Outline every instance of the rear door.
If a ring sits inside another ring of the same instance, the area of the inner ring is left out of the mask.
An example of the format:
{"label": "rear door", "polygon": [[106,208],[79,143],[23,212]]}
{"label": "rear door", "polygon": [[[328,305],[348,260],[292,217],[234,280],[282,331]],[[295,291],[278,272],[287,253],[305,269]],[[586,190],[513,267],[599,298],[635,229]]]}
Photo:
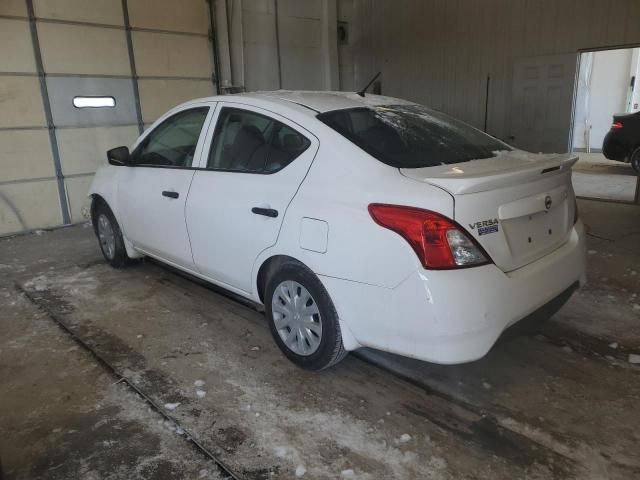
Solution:
{"label": "rear door", "polygon": [[535,152],[568,152],[571,127],[572,107],[577,61],[577,55],[569,54],[531,57],[518,59],[514,65],[511,119],[511,143],[524,150]]}
{"label": "rear door", "polygon": [[182,267],[190,269],[194,268],[184,214],[186,199],[195,171],[192,166],[198,163],[204,140],[202,133],[211,105],[198,105],[184,108],[170,115],[151,130],[138,144],[131,154],[131,165],[120,169],[118,187],[118,199],[122,225],[126,236],[140,250]]}
{"label": "rear door", "polygon": [[219,104],[214,126],[208,131],[201,167],[194,175],[187,203],[186,216],[195,264],[200,273],[220,283],[248,292],[252,291],[252,271],[255,260],[262,251],[275,244],[287,208],[307,173],[319,147],[317,139],[300,126],[279,115],[251,106],[229,102]]}

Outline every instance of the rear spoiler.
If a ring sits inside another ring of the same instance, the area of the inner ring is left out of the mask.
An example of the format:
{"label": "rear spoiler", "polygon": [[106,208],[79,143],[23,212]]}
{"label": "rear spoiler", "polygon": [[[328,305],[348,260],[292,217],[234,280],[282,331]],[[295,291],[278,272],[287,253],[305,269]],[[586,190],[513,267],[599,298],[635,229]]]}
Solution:
{"label": "rear spoiler", "polygon": [[400,169],[401,175],[440,187],[455,195],[459,195],[475,193],[512,186],[540,179],[544,176],[556,175],[570,170],[577,161],[579,157],[573,154],[534,154],[518,151],[499,152],[497,156],[486,160],[478,160],[457,164],[417,169]]}

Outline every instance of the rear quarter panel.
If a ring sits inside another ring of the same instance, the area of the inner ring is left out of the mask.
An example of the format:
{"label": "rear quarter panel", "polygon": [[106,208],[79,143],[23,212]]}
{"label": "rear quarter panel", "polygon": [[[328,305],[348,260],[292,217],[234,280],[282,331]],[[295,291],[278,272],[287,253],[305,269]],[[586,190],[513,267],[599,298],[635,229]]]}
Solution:
{"label": "rear quarter panel", "polygon": [[[453,199],[448,193],[436,187],[412,181],[401,175],[399,171],[376,160],[338,134],[318,122],[320,126],[313,131],[320,140],[320,147],[314,163],[287,210],[277,242],[258,257],[254,270],[254,278],[263,262],[273,255],[288,255],[302,262],[318,275],[333,277],[389,288],[397,286],[421,265],[416,255],[407,242],[397,234],[376,224],[368,213],[368,204],[381,203],[405,205],[433,210],[451,217],[453,213]],[[305,219],[316,219],[327,223],[326,248],[316,251],[304,248],[306,240],[301,242],[301,227],[307,223]]]}

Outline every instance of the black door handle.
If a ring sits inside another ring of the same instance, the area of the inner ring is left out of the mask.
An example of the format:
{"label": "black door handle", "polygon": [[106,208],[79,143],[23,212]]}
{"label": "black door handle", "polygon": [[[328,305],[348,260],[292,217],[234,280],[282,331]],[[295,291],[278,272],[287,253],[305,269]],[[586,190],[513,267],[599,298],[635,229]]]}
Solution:
{"label": "black door handle", "polygon": [[162,194],[163,196],[175,199],[179,198],[179,194],[178,192],[170,191],[163,191]]}
{"label": "black door handle", "polygon": [[255,207],[251,210],[253,214],[263,215],[269,217],[274,218],[278,217],[278,211],[274,209],[268,208],[263,208]]}

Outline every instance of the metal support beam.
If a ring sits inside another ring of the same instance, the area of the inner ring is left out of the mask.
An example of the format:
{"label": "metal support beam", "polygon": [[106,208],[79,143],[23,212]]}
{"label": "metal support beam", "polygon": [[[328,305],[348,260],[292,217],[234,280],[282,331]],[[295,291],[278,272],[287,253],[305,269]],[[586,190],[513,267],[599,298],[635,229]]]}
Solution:
{"label": "metal support beam", "polygon": [[211,43],[212,49],[213,63],[214,71],[211,77],[212,82],[215,87],[216,95],[221,95],[221,86],[220,84],[221,72],[219,60],[219,53],[217,37],[217,33],[216,16],[214,12],[215,9],[214,0],[207,0],[209,10],[210,30],[209,38]]}
{"label": "metal support beam", "polygon": [[137,72],[134,52],[132,40],[132,29],[130,23],[128,7],[128,0],[122,0],[122,9],[125,28],[127,47],[131,73],[131,78],[136,108],[136,113],[138,125],[138,130],[141,135],[144,130],[144,126],[141,107]]}
{"label": "metal support beam", "polygon": [[55,175],[57,180],[57,184],[63,224],[71,224],[71,219],[70,212],[62,169],[58,144],[52,115],[50,102],[46,80],[46,74],[44,70],[33,4],[33,0],[26,0],[31,35],[36,65],[47,126],[54,164]]}
{"label": "metal support beam", "polygon": [[279,20],[279,9],[278,0],[274,0],[274,23],[276,46],[277,63],[278,75],[278,83],[279,89],[283,89],[282,74],[281,49],[280,43]]}

